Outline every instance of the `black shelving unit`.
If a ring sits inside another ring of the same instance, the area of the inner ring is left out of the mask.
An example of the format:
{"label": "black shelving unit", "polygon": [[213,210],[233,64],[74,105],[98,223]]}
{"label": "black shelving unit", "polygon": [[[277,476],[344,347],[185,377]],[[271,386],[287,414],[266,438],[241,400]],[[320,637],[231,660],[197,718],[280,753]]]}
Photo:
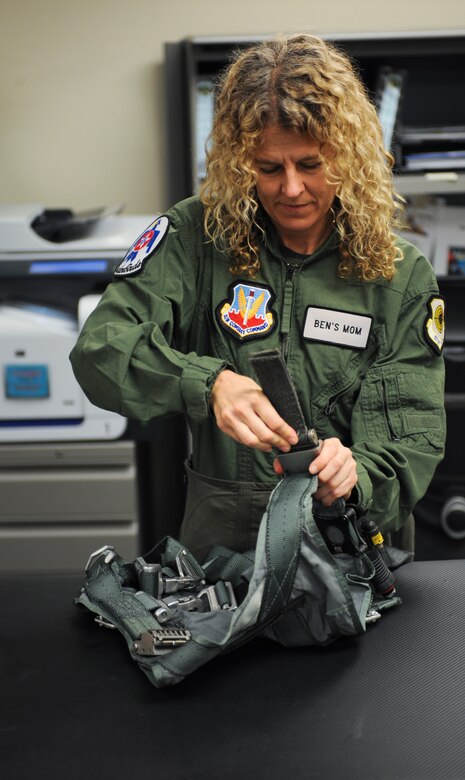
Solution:
{"label": "black shelving unit", "polygon": [[[410,155],[428,152],[465,150],[465,35],[465,31],[325,36],[350,55],[355,62],[371,97],[378,102],[383,75],[387,72],[402,75],[402,86],[395,133],[392,146],[397,162],[397,187],[405,194],[422,192],[443,194],[451,196],[465,192],[465,171],[452,162],[446,170],[456,173],[456,178],[441,180],[425,177],[428,168],[411,171],[406,167]],[[165,45],[165,63],[169,204],[174,203],[196,191],[202,171],[201,146],[203,139],[199,138],[200,114],[206,107],[210,112],[212,99],[206,94],[218,75],[229,62],[232,52],[267,37],[260,35],[241,38],[189,38]],[[209,116],[203,118],[202,133],[206,133]]]}

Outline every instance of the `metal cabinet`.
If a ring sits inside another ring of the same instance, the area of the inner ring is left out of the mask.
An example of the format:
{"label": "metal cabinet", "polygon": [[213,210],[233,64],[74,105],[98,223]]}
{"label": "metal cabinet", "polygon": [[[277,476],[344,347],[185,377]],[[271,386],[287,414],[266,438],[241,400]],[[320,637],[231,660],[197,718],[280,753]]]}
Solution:
{"label": "metal cabinet", "polygon": [[0,446],[0,572],[82,572],[90,552],[105,544],[112,544],[122,556],[132,559],[139,554],[139,526],[135,444],[131,440],[107,443],[94,442],[88,443],[6,445]]}

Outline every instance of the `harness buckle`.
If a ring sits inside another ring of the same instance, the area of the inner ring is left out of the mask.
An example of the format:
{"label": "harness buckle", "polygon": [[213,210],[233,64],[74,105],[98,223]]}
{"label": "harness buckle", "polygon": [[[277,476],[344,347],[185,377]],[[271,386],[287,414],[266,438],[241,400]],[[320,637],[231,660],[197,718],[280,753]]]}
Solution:
{"label": "harness buckle", "polygon": [[164,655],[170,652],[177,647],[184,645],[191,637],[190,631],[183,629],[174,629],[162,628],[160,629],[153,629],[142,633],[140,637],[133,643],[133,650],[137,655],[146,656],[151,656]]}
{"label": "harness buckle", "polygon": [[[232,610],[237,609],[237,602],[231,582],[227,581],[210,585],[204,588],[197,594],[197,599],[203,607],[207,601],[210,611]],[[219,590],[221,587],[222,596],[218,598]]]}
{"label": "harness buckle", "polygon": [[166,594],[171,594],[176,592],[179,590],[187,590],[191,589],[196,586],[199,582],[199,580],[189,576],[169,577],[164,576],[163,581],[163,591],[161,595]]}
{"label": "harness buckle", "polygon": [[202,577],[198,573],[195,568],[192,564],[188,557],[188,553],[184,548],[176,555],[175,560],[178,570],[179,576],[182,578],[191,578],[196,581],[201,581]]}
{"label": "harness buckle", "polygon": [[113,630],[117,628],[117,626],[109,620],[101,615],[100,614],[95,616],[94,621],[101,627]]}
{"label": "harness buckle", "polygon": [[179,609],[186,611],[195,611],[198,607],[198,598],[193,595],[184,595],[177,598],[174,596],[168,596],[163,600],[164,602],[170,610]]}
{"label": "harness buckle", "polygon": [[95,551],[90,555],[84,570],[87,574],[104,552],[105,554],[104,562],[107,564],[111,562],[116,556],[113,546],[109,545],[104,545],[104,546]]}
{"label": "harness buckle", "polygon": [[381,613],[376,610],[377,609],[371,608],[367,613],[365,620],[365,623],[368,623],[375,622],[381,618]]}

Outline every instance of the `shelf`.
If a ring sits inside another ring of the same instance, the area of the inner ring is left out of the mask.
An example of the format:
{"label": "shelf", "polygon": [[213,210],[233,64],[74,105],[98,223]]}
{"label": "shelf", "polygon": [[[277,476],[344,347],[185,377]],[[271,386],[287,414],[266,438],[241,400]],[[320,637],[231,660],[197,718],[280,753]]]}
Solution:
{"label": "shelf", "polygon": [[411,195],[424,194],[441,195],[460,194],[465,192],[465,173],[449,172],[442,171],[438,172],[434,172],[410,175],[402,175],[394,177],[394,185],[397,191],[403,195]]}
{"label": "shelf", "polygon": [[[398,108],[396,158],[400,162],[406,153],[437,152],[439,141],[442,151],[455,151],[465,141],[465,127],[462,108],[465,102],[465,84],[462,76],[465,65],[465,30],[443,30],[438,32],[358,33],[346,35],[324,35],[326,39],[332,40],[354,60],[369,95],[373,98],[379,97],[382,73],[402,74],[402,93]],[[167,134],[170,139],[168,150],[168,199],[172,204],[198,191],[199,173],[205,167],[204,141],[211,129],[212,108],[208,101],[200,100],[197,91],[199,80],[214,83],[219,72],[227,65],[234,49],[270,37],[265,35],[213,38],[201,36],[166,44],[165,53],[166,94],[169,98],[166,112]],[[422,170],[406,173],[402,171],[395,179],[396,188],[403,195],[431,194],[451,197],[465,193],[465,170],[456,169],[451,171],[433,171],[437,175],[425,174]]]}

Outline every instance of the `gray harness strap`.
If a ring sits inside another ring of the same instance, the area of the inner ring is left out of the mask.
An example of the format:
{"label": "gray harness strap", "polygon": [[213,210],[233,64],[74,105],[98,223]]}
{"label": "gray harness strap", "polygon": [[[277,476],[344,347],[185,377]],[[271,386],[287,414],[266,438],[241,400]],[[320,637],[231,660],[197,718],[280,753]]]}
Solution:
{"label": "gray harness strap", "polygon": [[280,483],[280,489],[273,492],[267,509],[268,521],[266,525],[266,545],[267,575],[260,616],[260,620],[264,620],[277,609],[285,607],[289,602],[299,560],[302,528],[307,513],[311,513],[311,497],[317,487],[317,478],[299,474],[289,476]]}
{"label": "gray harness strap", "polygon": [[256,549],[247,554],[238,554],[223,548],[212,549],[209,561],[202,566],[175,540],[167,537],[146,556],[128,564],[108,546],[92,554],[86,568],[87,576],[77,602],[95,613],[100,624],[118,628],[126,639],[131,656],[157,687],[174,684],[219,654],[226,652],[258,635],[268,636],[286,645],[324,644],[340,636],[362,633],[376,610],[399,603],[399,599],[391,599],[382,604],[373,601],[372,571],[363,570],[363,556],[356,560],[349,555],[332,556],[313,518],[313,497],[318,479],[307,474],[291,474],[282,479],[272,493],[260,527]]}

